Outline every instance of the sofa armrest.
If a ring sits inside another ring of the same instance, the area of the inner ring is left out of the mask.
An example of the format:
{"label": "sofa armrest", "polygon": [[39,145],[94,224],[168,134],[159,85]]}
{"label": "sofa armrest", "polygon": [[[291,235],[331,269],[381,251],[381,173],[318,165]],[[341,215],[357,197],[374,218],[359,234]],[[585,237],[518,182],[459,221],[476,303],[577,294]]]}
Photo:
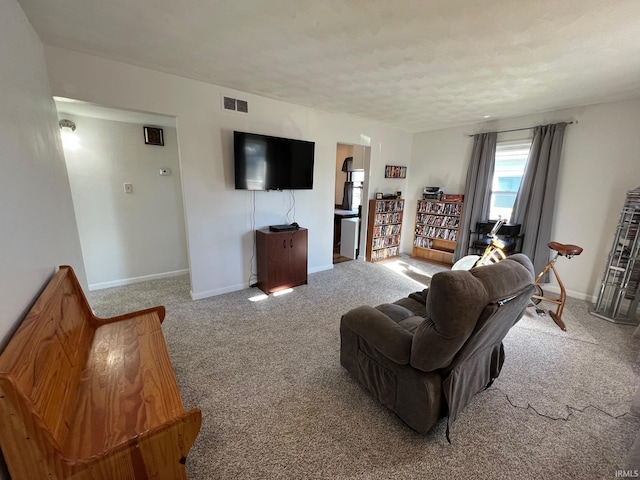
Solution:
{"label": "sofa armrest", "polygon": [[361,306],[347,312],[341,319],[341,328],[347,328],[365,340],[373,347],[386,357],[398,364],[409,364],[413,334],[405,329],[383,313],[370,306]]}

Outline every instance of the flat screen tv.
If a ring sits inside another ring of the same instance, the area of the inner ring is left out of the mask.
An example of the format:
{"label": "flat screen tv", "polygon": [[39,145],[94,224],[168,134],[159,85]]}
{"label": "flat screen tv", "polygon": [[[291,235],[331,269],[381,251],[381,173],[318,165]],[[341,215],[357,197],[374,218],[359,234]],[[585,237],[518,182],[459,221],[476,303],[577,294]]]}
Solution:
{"label": "flat screen tv", "polygon": [[249,133],[234,131],[234,149],[235,189],[262,190],[313,189],[314,152],[316,146],[313,142]]}

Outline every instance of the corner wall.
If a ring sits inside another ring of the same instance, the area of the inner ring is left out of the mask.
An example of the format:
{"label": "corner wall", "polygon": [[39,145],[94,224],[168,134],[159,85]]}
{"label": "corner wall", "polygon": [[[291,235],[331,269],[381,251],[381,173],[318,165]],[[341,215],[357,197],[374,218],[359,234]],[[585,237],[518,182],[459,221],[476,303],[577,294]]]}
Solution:
{"label": "corner wall", "polygon": [[[85,289],[86,281],[67,174],[62,152],[58,122],[45,67],[42,45],[18,4],[13,0],[2,0],[0,20],[0,62],[3,66],[0,82],[0,174],[0,265],[0,352],[4,349],[10,337],[58,266],[64,264],[72,265]],[[0,478],[9,479],[0,457]]]}
{"label": "corner wall", "polygon": [[[467,135],[481,132],[496,131],[575,120],[579,123],[567,126],[558,180],[555,216],[553,222],[551,240],[580,245],[585,249],[581,255],[570,260],[559,259],[557,267],[570,296],[592,300],[598,293],[604,269],[627,191],[640,186],[640,136],[637,131],[640,124],[640,98],[625,101],[606,103],[556,111],[504,120],[416,134],[413,143],[408,209],[412,207],[421,195],[422,187],[429,185],[441,185],[446,193],[463,192],[473,140]],[[412,238],[405,236],[403,243],[405,251],[410,251]]]}
{"label": "corner wall", "polygon": [[86,281],[67,173],[62,150],[57,116],[47,77],[41,43],[17,3],[12,0],[3,2],[0,29],[2,40],[0,44],[0,61],[5,67],[0,78],[0,205],[0,223],[2,230],[0,237],[0,250],[2,257],[0,273],[0,349],[3,349],[13,331],[57,267],[62,264],[72,265],[85,288]]}
{"label": "corner wall", "polygon": [[[76,123],[75,144],[64,148],[88,282],[90,289],[106,288],[188,272],[185,226],[180,177],[180,169],[176,128],[163,127],[164,146],[144,144],[143,125],[60,113],[60,118],[68,118]],[[160,176],[159,168],[170,168],[171,176]],[[124,183],[132,183],[133,193],[124,193]]]}

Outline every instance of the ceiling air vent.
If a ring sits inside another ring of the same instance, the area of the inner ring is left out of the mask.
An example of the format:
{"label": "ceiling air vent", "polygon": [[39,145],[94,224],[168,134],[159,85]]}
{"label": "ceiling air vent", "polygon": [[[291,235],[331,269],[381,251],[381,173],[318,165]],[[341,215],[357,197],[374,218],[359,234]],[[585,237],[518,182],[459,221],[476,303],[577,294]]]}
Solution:
{"label": "ceiling air vent", "polygon": [[246,114],[248,113],[248,103],[247,101],[226,96],[222,95],[222,110]]}

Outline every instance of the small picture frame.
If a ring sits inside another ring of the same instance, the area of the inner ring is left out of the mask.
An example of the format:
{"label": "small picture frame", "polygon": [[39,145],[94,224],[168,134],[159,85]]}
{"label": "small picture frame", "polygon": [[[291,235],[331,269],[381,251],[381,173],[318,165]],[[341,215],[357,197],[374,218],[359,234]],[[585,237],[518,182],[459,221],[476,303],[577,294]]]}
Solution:
{"label": "small picture frame", "polygon": [[147,126],[143,126],[144,134],[145,144],[152,145],[164,146],[163,128]]}
{"label": "small picture frame", "polygon": [[406,178],[407,166],[396,166],[386,165],[385,168],[385,178]]}
{"label": "small picture frame", "polygon": [[383,194],[381,192],[377,192],[375,195],[377,200],[379,200],[383,199]]}

